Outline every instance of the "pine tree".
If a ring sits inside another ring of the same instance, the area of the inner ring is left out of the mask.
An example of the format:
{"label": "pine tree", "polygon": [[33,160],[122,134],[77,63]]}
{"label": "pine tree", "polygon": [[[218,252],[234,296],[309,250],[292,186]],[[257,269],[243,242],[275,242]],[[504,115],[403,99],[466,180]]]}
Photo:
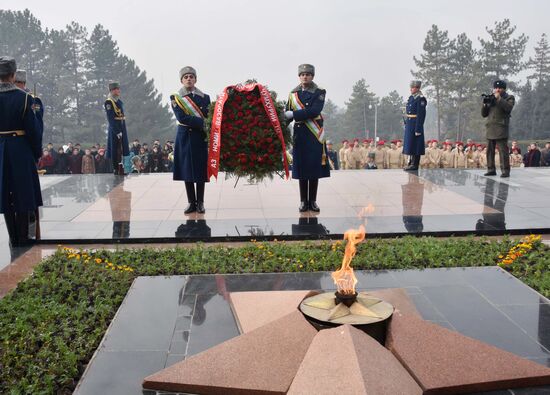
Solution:
{"label": "pine tree", "polygon": [[391,139],[402,138],[404,129],[403,120],[403,115],[405,103],[404,99],[398,92],[394,90],[380,100],[380,103],[378,111],[378,123],[379,135],[384,135]]}
{"label": "pine tree", "polygon": [[350,99],[346,104],[347,108],[344,117],[344,129],[345,133],[348,137],[363,136],[367,133],[367,130],[374,131],[374,107],[369,110],[369,105],[373,106],[379,104],[375,94],[369,91],[369,85],[367,85],[364,78],[355,83],[352,89],[352,93]]}
{"label": "pine tree", "polygon": [[73,21],[66,28],[66,38],[68,46],[69,55],[67,67],[70,71],[69,80],[69,90],[68,95],[71,101],[71,114],[75,119],[76,126],[79,127],[83,126],[82,117],[83,112],[82,105],[82,98],[85,82],[85,60],[84,53],[87,36],[87,32],[86,28]]}
{"label": "pine tree", "polygon": [[428,32],[423,45],[423,52],[419,58],[413,57],[415,64],[418,69],[416,72],[412,71],[414,77],[422,80],[424,85],[428,87],[427,92],[431,94],[435,97],[437,112],[437,133],[438,139],[441,139],[442,106],[447,96],[445,89],[449,74],[447,68],[449,44],[448,32],[440,30],[437,25],[432,25],[432,28]]}
{"label": "pine tree", "polygon": [[[524,69],[525,65],[522,61],[528,37],[524,34],[514,37],[516,26],[512,26],[509,19],[505,19],[501,22],[496,22],[493,30],[486,26],[486,30],[490,37],[490,40],[479,39],[481,46],[480,56],[482,63],[483,70],[486,76],[486,82],[489,86],[491,80],[500,79],[509,79],[516,75]],[[515,88],[514,82],[510,80],[510,87]]]}
{"label": "pine tree", "polygon": [[475,135],[480,128],[479,121],[479,81],[482,77],[480,67],[480,63],[477,59],[477,52],[473,47],[472,42],[464,32],[449,42],[448,65],[447,63],[448,74],[447,89],[450,94],[447,98],[449,107],[445,114],[445,122],[448,127],[452,125],[455,133],[447,135],[451,139],[462,140],[466,137],[480,137]]}
{"label": "pine tree", "polygon": [[[534,140],[538,131],[539,133],[545,130],[546,125],[543,121],[546,116],[547,110],[550,105],[547,92],[546,87],[550,81],[550,46],[548,42],[546,34],[543,33],[535,48],[535,54],[534,58],[530,58],[526,64],[527,68],[533,72],[528,77],[528,81],[533,81],[533,89],[529,92],[532,96],[532,103],[533,107],[530,112],[530,117],[527,123],[529,126],[529,137]],[[526,107],[521,108],[526,109]]]}
{"label": "pine tree", "polygon": [[341,110],[336,106],[332,100],[327,99],[324,106],[322,114],[324,119],[324,128],[327,138],[334,141],[339,141],[345,138],[343,127],[343,114]]}

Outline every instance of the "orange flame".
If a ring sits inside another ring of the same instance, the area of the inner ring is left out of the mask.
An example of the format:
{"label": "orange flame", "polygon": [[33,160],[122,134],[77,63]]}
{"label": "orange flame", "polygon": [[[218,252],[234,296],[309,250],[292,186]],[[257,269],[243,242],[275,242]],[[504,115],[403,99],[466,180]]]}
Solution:
{"label": "orange flame", "polygon": [[350,264],[356,253],[356,245],[365,239],[365,228],[362,224],[357,230],[351,229],[345,232],[344,239],[348,241],[346,246],[341,268],[338,270],[332,273],[332,277],[339,293],[349,295],[355,293],[355,286],[358,281]]}

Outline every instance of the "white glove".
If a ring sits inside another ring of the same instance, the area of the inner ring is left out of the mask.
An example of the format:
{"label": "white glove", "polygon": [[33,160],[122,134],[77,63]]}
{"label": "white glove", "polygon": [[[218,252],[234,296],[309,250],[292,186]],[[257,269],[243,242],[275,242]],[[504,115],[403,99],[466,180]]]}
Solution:
{"label": "white glove", "polygon": [[117,136],[117,138],[121,139],[122,137],[122,133],[118,133]]}
{"label": "white glove", "polygon": [[284,113],[286,119],[289,120],[293,118],[293,111],[291,111],[289,110]]}

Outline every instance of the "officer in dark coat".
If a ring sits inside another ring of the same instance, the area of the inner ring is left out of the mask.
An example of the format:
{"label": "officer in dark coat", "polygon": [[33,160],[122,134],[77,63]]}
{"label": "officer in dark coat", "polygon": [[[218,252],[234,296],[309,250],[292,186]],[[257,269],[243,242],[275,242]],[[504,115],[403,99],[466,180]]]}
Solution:
{"label": "officer in dark coat", "polygon": [[40,98],[36,94],[36,92],[32,92],[28,89],[26,85],[27,81],[27,74],[25,70],[18,69],[15,74],[15,85],[19,88],[30,94],[33,98],[34,102],[33,107],[38,123],[40,131],[40,135],[43,136],[43,119],[44,109],[43,104]]}
{"label": "officer in dark coat", "polygon": [[174,157],[173,180],[185,181],[186,192],[189,204],[185,210],[185,214],[196,212],[205,213],[204,200],[205,182],[207,182],[207,156],[208,158],[206,135],[204,128],[204,120],[208,115],[210,103],[210,97],[195,87],[197,76],[196,70],[192,67],[186,66],[180,70],[179,75],[182,88],[176,93],[170,96],[172,109],[176,117],[178,126],[174,151]]}
{"label": "officer in dark coat", "polygon": [[299,208],[300,213],[310,210],[316,212],[320,211],[319,207],[316,202],[319,178],[330,177],[330,168],[323,131],[323,119],[321,115],[325,99],[326,91],[318,87],[313,81],[315,70],[314,66],[309,64],[303,64],[298,67],[298,73],[301,83],[291,91],[286,109],[285,116],[287,120],[294,120],[292,160],[292,177],[299,180],[301,202]]}
{"label": "officer in dark coat", "polygon": [[487,171],[484,176],[491,176],[496,175],[495,156],[495,147],[499,147],[500,163],[502,172],[501,177],[509,177],[510,173],[510,161],[508,151],[509,126],[511,113],[515,103],[515,97],[506,93],[506,83],[501,80],[496,80],[493,85],[493,95],[486,98],[483,101],[481,112],[482,117],[487,118],[486,124],[487,150]]}
{"label": "officer in dark coat", "polygon": [[331,141],[327,140],[326,142],[327,150],[327,156],[329,160],[329,163],[331,170],[339,170],[338,152],[334,151],[333,149],[333,145]]}
{"label": "officer in dark coat", "polygon": [[0,210],[4,215],[11,246],[23,245],[29,243],[30,224],[36,224],[37,207],[42,206],[42,198],[36,164],[42,153],[42,132],[33,109],[34,101],[30,94],[18,88],[15,84],[16,61],[9,57],[0,57]]}
{"label": "officer in dark coat", "polygon": [[124,175],[123,160],[123,156],[129,156],[129,146],[127,134],[123,104],[120,98],[120,84],[117,82],[111,82],[109,85],[109,94],[104,104],[108,123],[108,135],[106,157],[112,161],[114,174],[120,175]]}
{"label": "officer in dark coat", "polygon": [[404,135],[403,154],[408,155],[409,159],[408,166],[403,170],[410,171],[414,171],[418,170],[421,156],[425,154],[424,127],[424,123],[426,115],[426,111],[427,101],[420,90],[421,86],[421,81],[411,81],[410,88],[411,95],[408,100],[404,117],[405,128]]}

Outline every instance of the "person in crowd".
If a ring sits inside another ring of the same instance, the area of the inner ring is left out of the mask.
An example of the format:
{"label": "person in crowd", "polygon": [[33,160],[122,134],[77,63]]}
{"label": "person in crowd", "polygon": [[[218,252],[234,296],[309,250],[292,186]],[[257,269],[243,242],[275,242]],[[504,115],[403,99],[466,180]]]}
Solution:
{"label": "person in crowd", "polygon": [[501,170],[501,177],[510,177],[509,151],[508,147],[509,127],[510,119],[512,110],[515,104],[515,97],[506,92],[507,84],[501,80],[496,80],[493,85],[493,95],[483,100],[481,114],[483,118],[487,118],[486,125],[487,149],[487,171],[484,176],[496,176],[495,150],[498,145]]}
{"label": "person in crowd", "polygon": [[509,153],[512,154],[512,151],[515,149],[521,156],[521,148],[519,146],[517,141],[513,139],[511,147],[509,149]]}
{"label": "person in crowd", "polygon": [[68,158],[69,168],[69,170],[71,174],[82,174],[82,159],[79,153],[79,152],[78,148],[73,148],[72,156],[71,154]]}
{"label": "person in crowd", "polygon": [[119,82],[111,82],[109,85],[109,94],[104,104],[104,108],[106,113],[108,124],[108,133],[106,157],[112,161],[114,175],[124,175],[123,161],[123,157],[129,155],[129,145],[128,141],[123,103],[120,97],[121,91]]}
{"label": "person in crowd", "polygon": [[43,151],[42,157],[39,160],[38,164],[38,168],[39,170],[43,170],[48,174],[52,174],[54,173],[55,161],[49,150],[46,147]]}
{"label": "person in crowd", "polygon": [[172,109],[177,120],[177,132],[174,150],[174,161],[173,180],[185,182],[188,205],[184,211],[185,215],[196,212],[201,214],[205,212],[204,200],[205,184],[208,180],[207,175],[207,149],[206,134],[204,130],[204,121],[208,114],[211,98],[196,87],[197,73],[193,67],[185,66],[179,72],[179,79],[182,86],[177,93],[170,96]]}
{"label": "person in crowd", "polygon": [[340,169],[345,170],[347,169],[347,165],[345,157],[346,150],[349,148],[349,143],[346,139],[342,141],[342,146],[338,152],[339,160]]}
{"label": "person in crowd", "polygon": [[163,171],[163,156],[160,147],[160,145],[154,143],[153,147],[152,152],[150,156],[150,172],[153,173],[158,173]]}
{"label": "person in crowd", "polygon": [[457,141],[456,143],[455,141],[456,148],[454,160],[454,168],[463,169],[467,168],[468,164],[468,158],[464,151],[464,146],[463,142],[459,141]]}
{"label": "person in crowd", "polygon": [[390,148],[386,154],[386,163],[385,167],[389,169],[398,169],[402,168],[402,154],[397,145],[397,140],[393,140],[390,144]]}
{"label": "person in crowd", "polygon": [[[0,56],[0,213],[3,213],[11,246],[18,246],[28,244],[30,240],[29,234],[38,221],[37,210],[43,203],[36,163],[42,154],[42,126],[38,116],[42,116],[34,107],[35,101],[30,94],[18,88],[15,84],[16,60],[7,56]],[[35,236],[39,235],[35,227]]]}
{"label": "person in crowd", "polygon": [[445,169],[454,168],[455,156],[455,152],[453,152],[452,147],[452,143],[448,141],[444,141],[444,149],[442,153],[441,154],[441,168],[447,168]]}
{"label": "person in crowd", "polygon": [[[142,172],[143,165],[141,159],[141,155],[136,155],[131,157],[131,173],[136,174],[138,174]],[[142,149],[144,148],[140,148],[140,150]]]}
{"label": "person in crowd", "polygon": [[359,143],[356,139],[351,146],[350,145],[346,152],[345,158],[347,169],[361,169],[363,164],[362,161],[362,157],[361,152],[359,148]]}
{"label": "person in crowd", "polygon": [[54,173],[57,174],[69,174],[69,169],[68,156],[63,148],[64,147],[59,147],[57,153],[56,159],[55,160]]}
{"label": "person in crowd", "polygon": [[424,127],[426,112],[427,101],[420,90],[421,86],[421,81],[411,81],[410,88],[411,95],[408,100],[406,108],[406,115],[404,137],[404,144],[403,153],[409,156],[409,161],[408,166],[404,169],[407,171],[415,171],[419,169],[421,156],[425,154]]}
{"label": "person in crowd", "polygon": [[374,170],[378,169],[378,168],[375,162],[375,154],[376,153],[372,152],[367,155],[367,161],[364,167],[367,170]]}
{"label": "person in crowd", "polygon": [[511,167],[522,167],[523,165],[523,158],[521,154],[519,152],[518,148],[514,148],[512,151],[512,153],[510,156]]}
{"label": "person in crowd", "polygon": [[95,160],[92,154],[91,149],[87,149],[86,148],[85,153],[82,157],[82,174],[94,174],[96,173],[95,164]]}
{"label": "person in crowd", "polygon": [[438,140],[433,139],[431,144],[431,148],[427,156],[428,156],[428,164],[427,168],[432,169],[436,169],[441,168],[441,162],[442,152],[440,148],[438,146]]}
{"label": "person in crowd", "polygon": [[323,120],[321,113],[324,106],[326,91],[314,83],[315,69],[312,64],[301,64],[298,68],[299,85],[290,92],[285,115],[288,121],[294,120],[292,163],[292,178],[299,180],[300,198],[299,213],[308,211],[319,212],[320,208],[317,204],[317,191],[320,178],[330,177],[330,168],[326,153],[327,149],[324,141]]}
{"label": "person in crowd", "polygon": [[95,158],[95,165],[96,173],[104,174],[106,173],[110,173],[112,169],[112,166],[109,160],[109,159],[106,158],[105,153],[105,149],[101,148],[100,148]]}
{"label": "person in crowd", "polygon": [[139,154],[139,150],[141,147],[139,140],[140,139],[135,139],[132,143],[132,145],[130,149],[134,154],[134,155],[138,155]]}
{"label": "person in crowd", "polygon": [[541,152],[540,152],[536,143],[533,143],[529,145],[528,151],[524,156],[524,163],[525,167],[540,167],[541,159]]}
{"label": "person in crowd", "polygon": [[541,166],[550,166],[550,142],[546,142],[545,146],[542,150],[541,148]]}
{"label": "person in crowd", "polygon": [[[378,169],[383,169],[385,168],[386,158],[385,141],[384,140],[380,140],[377,144],[376,149],[374,152],[375,156],[375,162]],[[361,168],[364,166],[363,162]]]}
{"label": "person in crowd", "polygon": [[144,146],[142,145],[138,156],[140,157],[140,163],[141,167],[139,173],[149,173],[150,171],[150,155],[146,150]]}

